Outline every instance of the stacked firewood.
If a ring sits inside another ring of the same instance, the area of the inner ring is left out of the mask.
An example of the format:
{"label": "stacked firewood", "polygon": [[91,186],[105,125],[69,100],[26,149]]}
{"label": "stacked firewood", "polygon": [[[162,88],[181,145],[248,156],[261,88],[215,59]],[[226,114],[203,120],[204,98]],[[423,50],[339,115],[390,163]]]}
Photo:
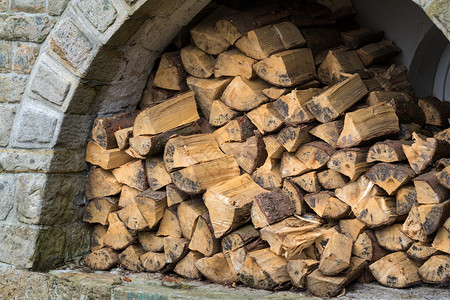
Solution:
{"label": "stacked firewood", "polygon": [[365,282],[376,280],[388,287],[407,287],[423,282],[448,285],[450,278],[450,153],[449,104],[432,97],[417,99],[411,92],[403,67],[382,65],[401,51],[394,43],[383,39],[383,33],[350,25],[318,26],[355,12],[349,1],[336,1],[329,7],[307,2],[300,11],[294,4],[274,4],[241,11],[220,6],[190,30],[192,43],[175,52],[164,52],[143,96],[141,110],[96,120],[85,158],[91,165],[86,187],[87,206],[82,220],[95,224],[91,238],[91,251],[82,262],[92,269],[105,270],[118,265],[132,271],[173,272],[187,278],[207,278],[214,282],[226,284],[238,283],[257,288],[270,289],[288,287],[306,288],[317,296],[334,296],[355,279]]}

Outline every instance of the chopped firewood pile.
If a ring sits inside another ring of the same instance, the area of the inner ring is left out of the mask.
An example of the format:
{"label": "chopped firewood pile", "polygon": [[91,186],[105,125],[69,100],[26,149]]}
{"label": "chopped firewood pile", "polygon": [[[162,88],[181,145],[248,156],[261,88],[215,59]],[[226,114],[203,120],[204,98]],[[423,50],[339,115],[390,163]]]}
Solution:
{"label": "chopped firewood pile", "polygon": [[219,5],[190,29],[190,44],[178,43],[180,50],[162,54],[141,101],[141,110],[95,120],[85,159],[93,165],[88,175],[85,194],[88,201],[82,220],[93,224],[90,253],[82,260],[84,265],[96,270],[108,270],[116,265],[135,272],[173,272],[185,278],[198,279],[205,277],[215,283],[238,284],[261,289],[306,288],[316,296],[337,296],[352,281],[369,282],[375,280],[388,287],[405,288],[422,282],[441,285],[450,284],[450,104],[433,97],[416,98],[406,78],[406,68],[389,64],[401,50],[381,32],[360,27],[351,20],[354,10],[350,1],[321,1],[311,2],[284,1],[240,10]]}

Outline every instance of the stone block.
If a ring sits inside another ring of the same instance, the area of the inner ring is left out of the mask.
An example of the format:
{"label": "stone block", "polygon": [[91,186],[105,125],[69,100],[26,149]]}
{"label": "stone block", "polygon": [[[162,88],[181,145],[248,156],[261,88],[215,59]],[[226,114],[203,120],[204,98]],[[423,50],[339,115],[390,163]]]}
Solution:
{"label": "stone block", "polygon": [[45,12],[46,4],[46,0],[11,0],[12,2],[11,6],[12,10],[18,12],[37,13],[41,13]]}
{"label": "stone block", "polygon": [[117,18],[118,13],[116,9],[113,5],[109,0],[79,0],[75,1],[75,5],[79,8],[83,15],[89,22],[92,25],[99,31],[103,33],[114,23]]}
{"label": "stone block", "polygon": [[48,274],[16,269],[10,267],[5,270],[0,270],[0,276],[2,277],[2,281],[0,284],[0,299],[21,299],[36,300],[49,299],[48,288],[48,282],[50,275]]}
{"label": "stone block", "polygon": [[57,151],[51,150],[46,151],[26,150],[22,150],[0,149],[0,172],[29,172],[52,173],[58,173],[81,172],[86,170],[87,166],[85,160],[85,150],[83,149],[76,151],[65,151],[61,150]]}
{"label": "stone block", "polygon": [[35,259],[33,263],[33,269],[39,271],[47,271],[63,263],[66,259],[66,252],[67,244],[66,235],[63,229],[58,227],[53,226],[47,229],[41,229],[36,243],[36,254]]}
{"label": "stone block", "polygon": [[67,254],[68,258],[81,256],[87,254],[89,250],[90,244],[90,239],[92,226],[90,224],[79,221],[79,222],[66,226],[67,228],[66,232],[68,245],[67,246]]}
{"label": "stone block", "polygon": [[67,4],[70,1],[68,0],[47,0],[48,4],[47,13],[50,15],[55,16],[59,16],[63,13],[66,8]]}
{"label": "stone block", "polygon": [[0,120],[2,120],[0,123],[0,146],[3,147],[7,146],[9,142],[10,134],[13,122],[15,117],[16,111],[16,105],[8,104],[0,104]]}
{"label": "stone block", "polygon": [[18,43],[15,54],[13,68],[13,72],[20,74],[29,74],[31,71],[38,55],[39,55],[40,45],[36,44],[28,44]]}
{"label": "stone block", "polygon": [[9,6],[9,0],[0,0],[0,12],[6,12],[8,10]]}
{"label": "stone block", "polygon": [[44,15],[16,15],[7,14],[3,15],[0,15],[0,40],[34,42],[42,43],[52,29],[55,23],[55,19]]}
{"label": "stone block", "polygon": [[17,178],[15,174],[0,173],[0,221],[4,221],[8,216],[12,209],[16,198],[16,180]]}
{"label": "stone block", "polygon": [[6,263],[25,268],[31,268],[35,259],[36,244],[40,231],[40,227],[36,226],[30,226],[18,224],[0,223],[0,245],[0,261]]}
{"label": "stone block", "polygon": [[0,42],[0,73],[9,73],[11,72],[12,62],[12,50],[13,48],[11,43],[7,42]]}
{"label": "stone block", "polygon": [[67,115],[67,113],[64,117],[60,128],[55,146],[58,148],[69,149],[85,149],[87,142],[91,129],[93,121],[93,117],[89,115]]}
{"label": "stone block", "polygon": [[0,103],[15,103],[20,102],[24,93],[26,85],[28,80],[28,76],[23,75],[9,74],[0,74]]}

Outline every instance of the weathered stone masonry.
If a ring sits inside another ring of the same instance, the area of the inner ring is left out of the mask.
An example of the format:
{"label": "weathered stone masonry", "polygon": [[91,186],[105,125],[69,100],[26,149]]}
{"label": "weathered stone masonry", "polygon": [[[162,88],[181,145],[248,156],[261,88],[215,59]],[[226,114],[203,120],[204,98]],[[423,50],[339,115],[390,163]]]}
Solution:
{"label": "weathered stone masonry", "polygon": [[[83,195],[85,175],[84,149],[93,118],[97,116],[127,111],[136,105],[140,98],[155,60],[164,48],[175,36],[209,1],[204,0],[77,0],[55,0],[0,0],[0,262],[26,268],[47,269],[83,252],[88,246],[87,228],[79,222],[79,215],[84,204]],[[436,25],[450,38],[449,8],[446,0],[423,1],[415,0],[424,10]]]}

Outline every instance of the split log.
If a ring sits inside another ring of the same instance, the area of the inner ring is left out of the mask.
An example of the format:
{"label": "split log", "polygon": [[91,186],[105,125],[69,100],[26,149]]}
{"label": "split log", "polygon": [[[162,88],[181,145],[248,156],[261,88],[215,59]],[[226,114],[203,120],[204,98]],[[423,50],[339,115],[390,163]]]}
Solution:
{"label": "split log", "polygon": [[407,160],[402,148],[402,145],[412,145],[413,141],[386,140],[385,141],[377,142],[370,148],[366,159],[368,163],[378,161],[390,163],[388,162],[397,162]]}
{"label": "split log", "polygon": [[410,259],[407,256],[404,252],[395,252],[384,257],[369,266],[370,269],[373,275],[377,280],[381,284],[388,287],[403,288],[415,285],[421,282],[421,280],[417,273],[419,267]]}
{"label": "split log", "polygon": [[283,146],[281,144],[276,138],[276,136],[272,135],[267,135],[263,137],[263,138],[268,157],[273,159],[280,158],[285,150]]}
{"label": "split log", "polygon": [[407,71],[405,66],[399,66],[391,65],[390,67],[370,68],[370,73],[372,73],[371,77],[375,78],[383,88],[383,89],[391,91],[411,91],[411,87],[409,83],[406,75]]}
{"label": "split log", "polygon": [[248,138],[254,135],[254,131],[256,128],[252,123],[246,116],[243,116],[231,121],[227,124],[223,126],[218,129],[213,133],[219,146],[227,142],[244,142]]}
{"label": "split log", "polygon": [[167,206],[167,198],[165,192],[156,192],[148,189],[135,197],[135,201],[140,211],[147,222],[150,229],[154,227],[163,217],[164,211]]}
{"label": "split log", "polygon": [[197,261],[204,257],[201,253],[194,251],[190,251],[188,254],[177,263],[173,271],[179,275],[180,275],[186,278],[193,279],[201,279],[202,277],[201,273],[200,272],[195,265]]}
{"label": "split log", "polygon": [[287,178],[283,181],[283,185],[282,190],[286,195],[289,199],[293,205],[294,209],[294,213],[301,215],[304,213],[306,207],[305,207],[303,199],[304,195],[304,191],[302,191],[300,187],[296,184],[289,178]]}
{"label": "split log", "polygon": [[98,224],[93,227],[93,229],[90,238],[90,251],[93,251],[98,250],[104,247],[104,238],[106,234],[107,230],[107,226],[103,226],[103,225]]}
{"label": "split log", "polygon": [[393,252],[398,251],[404,251],[408,249],[412,245],[413,241],[401,231],[402,227],[402,224],[393,224],[386,227],[381,228],[374,231],[377,240],[382,247],[388,250]]}
{"label": "split log", "polygon": [[140,257],[140,260],[142,265],[146,271],[153,272],[164,271],[164,270],[166,266],[165,257],[164,253],[147,252]]}
{"label": "split log", "polygon": [[198,260],[195,265],[200,272],[207,278],[213,282],[223,284],[231,284],[238,281],[237,275],[230,263],[228,258],[222,253],[218,253],[211,257],[205,257]]}
{"label": "split log", "polygon": [[285,123],[290,125],[294,125],[302,123],[307,123],[315,120],[314,115],[312,115],[306,107],[306,103],[312,99],[315,96],[322,92],[322,89],[318,88],[312,88],[305,90],[298,90],[296,89],[289,93],[283,96],[280,96],[273,104],[274,109],[279,113]]}
{"label": "split log", "polygon": [[264,95],[262,91],[270,85],[262,80],[258,78],[253,79],[249,80],[241,76],[236,76],[228,85],[225,89],[221,97],[222,101],[231,108],[238,111],[249,111],[268,101],[268,98]]}
{"label": "split log", "polygon": [[192,38],[193,43],[200,49],[205,52],[212,55],[217,55],[221,53],[227,49],[230,45],[230,43],[218,33],[213,28],[216,22],[220,19],[225,16],[236,12],[235,10],[224,6],[220,6],[216,9],[193,28],[189,31]]}
{"label": "split log", "polygon": [[148,108],[139,113],[135,120],[133,130],[133,136],[135,137],[141,135],[154,135],[168,131],[183,125],[186,125],[199,119],[199,118],[193,92],[187,92],[178,95],[159,104]]}
{"label": "split log", "polygon": [[369,228],[373,228],[385,225],[391,224],[397,219],[395,203],[395,199],[391,197],[381,196],[373,196],[371,197],[366,197],[360,200],[356,206],[352,210],[354,214],[357,218],[365,223]]}
{"label": "split log", "polygon": [[326,165],[330,158],[336,151],[328,144],[324,142],[318,141],[314,141],[312,142],[301,145],[298,149],[295,154],[298,159],[311,169],[319,169]]}
{"label": "split log", "polygon": [[82,260],[83,264],[94,270],[108,270],[113,267],[117,264],[119,260],[118,253],[112,249],[108,248],[104,248],[93,251]]}
{"label": "split log", "polygon": [[225,181],[225,180],[209,188],[203,196],[204,203],[208,209],[215,237],[219,238],[235,229],[240,227],[249,221],[250,217],[252,202],[255,195],[266,191],[256,184],[248,174],[244,174],[240,176],[236,175],[236,177]]}
{"label": "split log", "polygon": [[160,222],[158,230],[156,234],[158,236],[163,236],[167,237],[180,238],[182,237],[182,233],[177,213],[177,207],[175,206],[171,206],[173,207],[166,208],[164,212],[164,214]]}
{"label": "split log", "polygon": [[114,133],[119,150],[124,150],[129,147],[129,140],[132,136],[133,131],[133,127],[129,127],[127,128],[126,128],[118,130]]}
{"label": "split log", "polygon": [[117,212],[117,214],[120,219],[125,225],[125,226],[131,230],[142,230],[149,226],[147,222],[141,213],[136,203],[133,203],[129,205]]}
{"label": "split log", "polygon": [[368,105],[374,105],[380,103],[387,103],[391,101],[391,100],[403,102],[409,102],[413,104],[411,95],[409,93],[398,91],[389,91],[382,90],[378,91],[371,91],[367,97],[366,101]]}
{"label": "split log", "polygon": [[357,49],[362,47],[368,44],[373,43],[379,42],[384,36],[384,32],[370,29],[371,28],[360,28],[358,29],[340,33],[341,34],[344,45],[351,49]]}
{"label": "split log", "polygon": [[95,119],[91,134],[94,141],[101,147],[105,150],[113,149],[118,147],[116,140],[115,133],[117,131],[124,128],[132,127],[138,112],[134,111],[133,112],[125,113],[113,116],[112,117],[100,118]]}
{"label": "split log", "polygon": [[423,110],[416,104],[410,100],[394,98],[390,100],[385,102],[379,102],[382,103],[386,103],[393,107],[398,118],[400,122],[405,123],[415,123],[421,126],[425,125],[425,116]]}
{"label": "split log", "polygon": [[118,148],[106,150],[101,147],[96,143],[92,141],[89,141],[86,151],[86,161],[91,164],[99,166],[105,170],[110,170],[119,167],[124,164],[134,159],[129,155],[123,151],[119,150]]}
{"label": "split log", "polygon": [[450,127],[448,128],[443,130],[435,134],[434,135],[433,137],[437,139],[439,141],[445,143],[450,144]]}
{"label": "split log", "polygon": [[433,284],[447,284],[450,280],[450,255],[435,255],[429,259],[419,268],[418,273],[419,275],[425,282]]}
{"label": "split log", "polygon": [[368,92],[359,75],[356,74],[343,81],[334,85],[323,93],[315,97],[306,104],[307,107],[317,120],[323,123],[331,122],[337,118],[353,105],[364,97]]}
{"label": "split log", "polygon": [[144,254],[145,252],[143,248],[141,246],[137,245],[130,245],[130,246],[126,248],[123,252],[119,254],[119,260],[120,264],[128,270],[135,272],[140,272],[144,271],[144,269],[142,265],[140,260],[140,256]]}
{"label": "split log", "polygon": [[220,182],[240,175],[240,169],[233,156],[225,156],[225,157],[209,161],[194,165],[188,167],[171,173],[171,177],[174,184],[180,189],[189,194],[198,194],[203,192],[208,188]]}
{"label": "split log", "polygon": [[[450,223],[448,218],[447,220],[442,228],[440,228],[435,237],[432,244],[432,247],[440,251],[450,254]],[[447,227],[444,226],[447,225]]]}
{"label": "split log", "polygon": [[352,254],[356,256],[369,262],[374,262],[385,256],[390,252],[381,247],[372,231],[366,230],[359,235],[354,244],[352,250]]}
{"label": "split log", "polygon": [[134,243],[135,239],[135,234],[129,230],[127,228],[123,222],[118,217],[117,213],[110,213],[108,217],[109,226],[106,234],[104,238],[104,245],[109,247],[115,250],[120,250],[125,248]]}
{"label": "split log", "polygon": [[294,153],[284,152],[282,156],[281,161],[279,173],[282,179],[288,177],[302,175],[312,170],[309,168],[302,162],[296,157]]}
{"label": "split log", "polygon": [[220,54],[217,59],[214,69],[214,73],[215,77],[228,76],[234,77],[241,76],[249,80],[257,76],[252,67],[256,60],[245,55],[233,48]]}
{"label": "split log", "polygon": [[372,165],[366,162],[368,150],[367,148],[352,148],[350,149],[342,149],[334,153],[330,158],[327,164],[327,168],[337,171],[353,180],[357,179],[360,175],[368,170]]}
{"label": "split log", "polygon": [[262,60],[268,57],[272,54],[281,51],[304,46],[306,42],[299,30],[292,22],[282,22],[281,23],[273,24],[261,27],[248,32],[235,42],[235,47],[248,56],[258,60]]}
{"label": "split log", "polygon": [[292,177],[293,182],[300,186],[302,189],[310,193],[314,193],[318,192],[322,189],[317,178],[317,171],[313,171],[294,177]]}
{"label": "split log", "polygon": [[210,218],[208,213],[204,213],[198,217],[196,223],[195,228],[193,232],[191,240],[188,246],[190,250],[197,251],[203,254],[204,256],[209,257],[220,251],[220,247],[221,245],[219,240],[215,238],[213,229]]}
{"label": "split log", "polygon": [[441,101],[435,97],[427,97],[425,98],[421,98],[417,101],[419,106],[423,111],[425,115],[425,123],[428,124],[438,126],[445,127],[449,125],[448,119],[450,116],[450,103]]}
{"label": "split log", "polygon": [[251,208],[251,217],[253,225],[257,228],[261,228],[272,224],[293,215],[295,211],[292,203],[286,195],[279,189],[274,189],[273,191],[261,193],[254,196],[253,204]]}
{"label": "split log", "polygon": [[314,62],[311,50],[307,48],[301,48],[280,52],[272,55],[254,64],[253,68],[259,77],[269,83],[276,86],[289,87],[308,82],[317,78]]}
{"label": "split log", "polygon": [[265,151],[263,139],[261,134],[257,130],[254,136],[248,138],[245,142],[241,143],[236,142],[234,143],[225,143],[221,145],[221,148],[224,153],[228,155],[233,155],[235,159],[238,164],[245,172],[249,174],[253,173],[255,169],[261,166],[265,161],[267,157],[267,152]]}
{"label": "split log", "polygon": [[359,74],[363,78],[368,78],[368,75],[365,70],[363,64],[358,55],[355,51],[348,51],[344,52],[340,51],[332,51],[330,50],[327,55],[324,61],[322,62],[317,71],[318,77],[322,83],[328,85],[332,85],[339,82],[341,72],[342,73],[355,74],[355,73]]}
{"label": "split log", "polygon": [[139,242],[143,248],[146,252],[162,252],[164,248],[164,237],[159,237],[153,232],[148,232],[144,231],[142,232],[138,232],[138,236]]}
{"label": "split log", "polygon": [[435,175],[439,183],[444,187],[450,190],[450,165],[448,166],[447,166],[442,170],[439,172],[435,173]]}
{"label": "split log", "polygon": [[221,244],[223,253],[227,254],[232,251],[236,250],[259,238],[259,232],[251,225],[246,225],[226,235],[222,239]]}
{"label": "split log", "polygon": [[308,131],[314,127],[310,124],[302,124],[304,125],[292,126],[288,126],[281,130],[277,135],[277,139],[283,146],[288,152],[295,152],[299,146],[304,144],[312,140],[313,136]]}
{"label": "split log", "polygon": [[339,227],[341,232],[345,235],[350,238],[354,241],[356,241],[359,235],[366,229],[366,225],[361,221],[357,219],[342,219],[340,220],[339,221]]}
{"label": "split log", "polygon": [[188,248],[189,240],[184,238],[179,238],[165,237],[164,240],[164,248],[165,262],[168,264],[172,264],[176,263],[182,259],[188,252]]}
{"label": "split log", "polygon": [[396,46],[392,41],[388,40],[383,40],[383,41],[376,43],[369,44],[357,50],[356,50],[360,58],[366,67],[367,67],[373,64],[377,64],[382,63],[388,61],[400,53],[401,53],[401,49]]}
{"label": "split log", "polygon": [[324,141],[334,148],[336,148],[336,145],[339,137],[342,131],[342,130],[344,123],[342,120],[340,120],[336,121],[322,124],[317,126],[310,130],[310,133],[320,139]]}
{"label": "split log", "polygon": [[286,259],[275,254],[268,248],[265,249],[257,250],[248,253],[243,265],[238,275],[241,282],[247,286],[254,288],[265,289],[272,289],[289,281],[290,279],[286,269],[287,261]]}
{"label": "split log", "polygon": [[260,132],[261,134],[265,135],[266,133],[270,133],[279,130],[283,125],[283,121],[281,117],[274,108],[272,103],[268,103],[260,106],[247,113],[247,116]]}
{"label": "split log", "polygon": [[211,108],[209,118],[209,123],[213,126],[222,126],[226,124],[230,121],[237,117],[239,114],[239,112],[233,110],[225,104],[220,100],[214,100],[211,105]]}
{"label": "split log", "polygon": [[83,213],[83,222],[94,223],[98,223],[102,225],[109,225],[108,217],[110,213],[114,212],[119,210],[118,203],[118,199],[114,197],[101,197],[90,200]]}
{"label": "split log", "polygon": [[181,230],[184,237],[188,239],[191,239],[194,231],[197,220],[197,218],[208,211],[206,207],[203,202],[199,199],[194,199],[196,200],[191,200],[182,202],[178,207],[178,217],[180,225]]}
{"label": "split log", "polygon": [[201,78],[209,78],[214,72],[215,58],[209,54],[192,45],[188,45],[181,50],[180,54],[183,65],[187,73],[193,76]]}
{"label": "split log", "polygon": [[173,184],[170,184],[166,186],[167,200],[167,204],[170,208],[171,207],[184,201],[189,199],[189,195],[178,188]]}
{"label": "split log", "polygon": [[367,197],[383,195],[382,190],[373,184],[366,176],[362,175],[356,181],[350,182],[341,188],[337,188],[335,191],[335,196],[342,201],[352,207],[352,209],[356,208],[361,200]]}
{"label": "split log", "polygon": [[208,120],[210,117],[211,111],[211,107],[214,100],[219,99],[224,91],[231,81],[231,78],[216,78],[204,79],[191,76],[187,78],[187,83],[189,87],[194,93],[196,101],[204,117]]}
{"label": "split log", "polygon": [[436,176],[436,171],[430,171],[432,172],[425,173],[417,177],[413,180],[417,195],[417,200],[419,204],[431,204],[440,203],[444,201],[450,197],[450,190],[440,184]]}
{"label": "split log", "polygon": [[380,187],[384,190],[390,195],[394,194],[400,187],[411,181],[411,179],[415,177],[415,173],[408,165],[400,164],[378,163],[371,168],[365,175],[375,184]]}
{"label": "split log", "polygon": [[280,174],[280,162],[274,159],[268,158],[262,166],[256,169],[251,176],[256,183],[265,189],[269,189],[278,188],[282,186],[282,178]]}
{"label": "split log", "polygon": [[352,247],[353,243],[352,239],[342,234],[336,233],[331,236],[322,254],[319,265],[318,269],[322,274],[331,276],[336,275],[348,268],[350,265],[350,259],[352,251]]}
{"label": "split log", "polygon": [[405,185],[407,186],[400,187],[397,192],[396,195],[396,211],[398,215],[407,215],[415,203],[417,203],[417,193],[415,187],[412,185]]}
{"label": "split log", "polygon": [[112,170],[113,175],[115,176],[119,183],[126,184],[126,185],[141,191],[147,190],[148,186],[144,164],[143,160],[138,160],[136,161],[127,163],[116,169]]}
{"label": "split log", "polygon": [[147,135],[145,136],[141,136],[131,137],[129,140],[130,147],[131,149],[129,150],[133,150],[133,153],[137,153],[140,157],[136,155],[129,154],[129,155],[135,157],[133,158],[138,158],[142,159],[146,156],[148,155],[152,148],[151,146],[152,144],[153,136],[149,136]]}
{"label": "split log", "polygon": [[331,169],[327,169],[327,170],[317,173],[317,178],[321,186],[325,189],[331,190],[334,189],[340,188],[347,184],[348,180],[340,173],[336,171]]}
{"label": "split log", "polygon": [[260,239],[258,239],[245,245],[244,246],[233,251],[232,251],[225,253],[225,255],[234,269],[236,273],[239,273],[246,259],[248,253],[252,251],[268,248],[268,243]]}
{"label": "split log", "polygon": [[432,247],[431,244],[426,243],[422,242],[414,242],[411,246],[406,252],[408,256],[409,257],[415,261],[421,264],[425,262],[427,260],[432,256],[438,253],[438,250]]}
{"label": "split log", "polygon": [[418,174],[422,173],[431,163],[435,162],[438,158],[445,157],[449,154],[450,149],[447,145],[440,143],[437,139],[433,138],[424,138],[420,137],[416,132],[412,134],[414,141],[413,145],[402,145],[403,150],[412,169]]}
{"label": "split log", "polygon": [[289,275],[291,279],[292,284],[296,287],[302,289],[306,289],[306,276],[308,275],[318,267],[319,261],[312,259],[299,259],[297,260],[289,260],[287,264],[287,270]]}
{"label": "split log", "polygon": [[115,177],[110,171],[106,171],[102,169],[97,167],[93,167],[90,171],[87,180],[85,192],[86,199],[89,200],[96,198],[114,195],[119,193],[122,189],[122,184],[119,183]]}
{"label": "split log", "polygon": [[352,257],[350,260],[350,265],[347,270],[342,273],[335,276],[328,276],[324,275],[318,270],[313,271],[311,274],[307,275],[307,287],[310,292],[315,295],[321,297],[333,297],[339,294],[342,290],[359,276],[362,274],[367,265],[366,261],[357,257]]}
{"label": "split log", "polygon": [[366,141],[382,136],[384,136],[396,133],[400,131],[398,118],[393,107],[384,103],[381,103],[351,112],[345,115],[344,126],[336,145],[341,148],[347,148],[356,146]]}
{"label": "split log", "polygon": [[344,218],[348,216],[350,212],[350,206],[346,204],[334,196],[332,192],[323,191],[325,192],[312,193],[304,195],[304,201],[321,217],[329,219],[340,219]]}
{"label": "split log", "polygon": [[168,172],[166,171],[163,159],[160,157],[147,157],[145,161],[146,178],[151,189],[155,191],[171,183],[172,181],[170,176]]}
{"label": "split log", "polygon": [[182,61],[180,56],[180,52],[172,52],[168,53],[163,53],[157,70],[153,81],[153,85],[159,88],[164,89],[178,91],[186,91],[188,88],[186,82],[187,72],[183,66]]}
{"label": "split log", "polygon": [[272,86],[263,90],[263,92],[268,98],[272,100],[276,100],[280,98],[280,97],[289,93],[294,89],[292,88],[285,88]]}

